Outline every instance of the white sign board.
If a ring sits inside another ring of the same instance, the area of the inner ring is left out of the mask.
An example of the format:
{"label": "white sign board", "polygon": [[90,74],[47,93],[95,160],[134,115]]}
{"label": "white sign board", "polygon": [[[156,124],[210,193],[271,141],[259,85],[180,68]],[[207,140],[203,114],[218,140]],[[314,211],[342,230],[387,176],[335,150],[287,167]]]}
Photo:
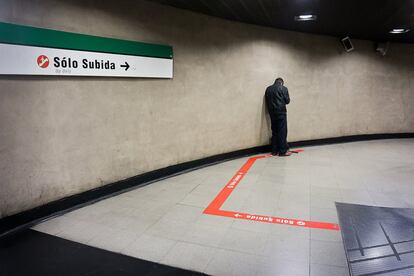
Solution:
{"label": "white sign board", "polygon": [[113,54],[83,51],[38,47],[7,44],[0,43],[0,75],[44,75],[67,76],[91,76],[114,77],[133,77],[156,78],[173,78],[173,59],[134,56],[130,55]]}

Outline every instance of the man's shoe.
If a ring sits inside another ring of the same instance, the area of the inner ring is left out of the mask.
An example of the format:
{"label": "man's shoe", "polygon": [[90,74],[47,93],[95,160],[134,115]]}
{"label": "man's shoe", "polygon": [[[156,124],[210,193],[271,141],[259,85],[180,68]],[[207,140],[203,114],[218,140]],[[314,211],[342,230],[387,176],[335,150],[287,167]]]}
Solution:
{"label": "man's shoe", "polygon": [[274,156],[278,156],[280,154],[277,152],[272,152],[271,155]]}
{"label": "man's shoe", "polygon": [[292,154],[290,152],[286,152],[284,153],[279,153],[279,156],[284,157],[290,156]]}

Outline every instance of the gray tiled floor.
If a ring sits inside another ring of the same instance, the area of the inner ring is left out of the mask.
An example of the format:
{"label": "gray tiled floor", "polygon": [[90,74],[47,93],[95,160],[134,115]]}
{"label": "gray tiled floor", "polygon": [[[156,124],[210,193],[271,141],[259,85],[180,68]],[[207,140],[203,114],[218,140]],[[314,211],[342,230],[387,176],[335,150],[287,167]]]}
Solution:
{"label": "gray tiled floor", "polygon": [[[238,220],[202,214],[202,212],[248,158],[241,158],[177,176],[107,199],[37,225],[34,229],[101,248],[144,259],[216,275],[348,275],[340,232]],[[305,148],[305,152],[288,158],[270,158],[258,160],[225,203],[221,209],[266,215],[338,223],[334,201],[398,207],[414,207],[414,139],[362,142]]]}

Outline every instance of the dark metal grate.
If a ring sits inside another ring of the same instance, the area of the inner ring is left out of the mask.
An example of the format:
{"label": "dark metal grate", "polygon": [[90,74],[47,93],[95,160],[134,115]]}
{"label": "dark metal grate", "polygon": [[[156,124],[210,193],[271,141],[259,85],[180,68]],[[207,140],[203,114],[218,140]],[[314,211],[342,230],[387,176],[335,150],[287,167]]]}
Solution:
{"label": "dark metal grate", "polygon": [[374,275],[414,275],[414,209],[402,208],[389,208],[340,203],[336,203],[343,240],[351,275],[363,276]]}

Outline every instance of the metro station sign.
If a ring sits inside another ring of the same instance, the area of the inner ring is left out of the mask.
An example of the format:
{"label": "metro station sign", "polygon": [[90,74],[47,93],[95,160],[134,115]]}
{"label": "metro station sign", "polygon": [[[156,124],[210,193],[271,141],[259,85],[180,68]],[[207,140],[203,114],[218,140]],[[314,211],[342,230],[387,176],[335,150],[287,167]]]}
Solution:
{"label": "metro station sign", "polygon": [[173,78],[173,68],[172,47],[168,46],[84,35],[10,24],[0,22],[0,75],[38,75],[120,77],[169,78]]}

